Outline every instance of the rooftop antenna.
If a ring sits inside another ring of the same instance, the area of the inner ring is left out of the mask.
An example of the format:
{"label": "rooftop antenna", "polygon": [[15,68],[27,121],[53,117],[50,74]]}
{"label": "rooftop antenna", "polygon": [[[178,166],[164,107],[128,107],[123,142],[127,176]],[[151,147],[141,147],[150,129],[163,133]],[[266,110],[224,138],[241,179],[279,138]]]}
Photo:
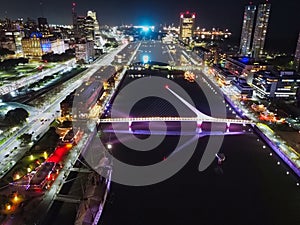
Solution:
{"label": "rooftop antenna", "polygon": [[44,18],[43,7],[43,2],[42,1],[38,4],[40,4],[40,9],[42,18]]}
{"label": "rooftop antenna", "polygon": [[72,12],[73,14],[77,12],[75,11],[76,9],[75,10],[76,4],[74,1],[72,4]]}

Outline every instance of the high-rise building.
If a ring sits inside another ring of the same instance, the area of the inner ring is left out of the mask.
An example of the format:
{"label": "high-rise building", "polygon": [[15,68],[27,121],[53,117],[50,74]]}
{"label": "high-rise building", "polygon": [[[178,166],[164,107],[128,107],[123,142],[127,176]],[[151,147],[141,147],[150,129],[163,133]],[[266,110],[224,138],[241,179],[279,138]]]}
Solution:
{"label": "high-rise building", "polygon": [[94,41],[95,37],[94,30],[94,20],[91,16],[87,16],[86,18],[85,16],[84,25],[84,34],[85,38],[89,41]]}
{"label": "high-rise building", "polygon": [[76,8],[74,7],[76,7],[76,3],[74,1],[72,4],[72,14],[73,28],[73,32],[75,37],[79,36],[78,35],[78,31],[77,18]]}
{"label": "high-rise building", "polygon": [[38,20],[38,27],[40,32],[45,36],[46,36],[50,35],[50,31],[48,21],[47,23],[47,18],[39,17]]}
{"label": "high-rise building", "polygon": [[93,20],[97,20],[96,16],[96,12],[94,11],[89,10],[87,13],[87,17],[88,16],[93,18]]}
{"label": "high-rise building", "polygon": [[255,58],[259,58],[263,53],[265,42],[268,25],[269,18],[270,14],[271,4],[267,3],[263,3],[258,6],[258,10],[257,15],[255,29],[253,38],[252,51],[252,56]]}
{"label": "high-rise building", "polygon": [[188,43],[190,39],[193,35],[195,20],[195,13],[191,13],[187,11],[188,12],[182,13],[180,15],[180,25],[179,38],[185,42]]}
{"label": "high-rise building", "polygon": [[[270,13],[271,4],[267,3],[263,3],[257,7],[251,4],[246,6],[243,19],[243,24],[241,36],[240,47],[240,54],[243,56],[251,56],[257,60],[264,52],[264,48]],[[254,20],[256,25],[254,27]],[[253,27],[255,28],[253,33]],[[255,20],[256,15],[256,22]],[[257,10],[257,15],[256,13]]]}
{"label": "high-rise building", "polygon": [[80,39],[85,37],[85,16],[77,16],[76,26],[77,26],[75,31],[77,31],[73,34],[75,34],[75,38]]}
{"label": "high-rise building", "polygon": [[75,3],[73,3],[72,13],[73,17],[73,27],[74,35],[75,39],[79,40],[81,39],[85,39],[88,41],[95,41],[95,36],[99,37],[100,35],[99,25],[97,20],[96,17],[96,12],[92,11],[88,11],[86,16],[81,16],[77,15],[75,8]]}
{"label": "high-rise building", "polygon": [[99,23],[97,19],[96,12],[94,11],[88,11],[87,14],[87,16],[93,18],[94,22],[94,35],[95,49],[100,49],[101,45],[100,39],[101,39],[100,29],[99,27]]}
{"label": "high-rise building", "polygon": [[35,20],[30,18],[27,18],[27,20],[24,24],[24,32],[26,37],[28,37],[33,33],[31,32],[36,32],[37,30],[37,25]]}
{"label": "high-rise building", "polygon": [[241,32],[240,50],[240,54],[244,56],[247,56],[251,54],[251,41],[253,29],[254,22],[256,9],[256,6],[252,5],[246,5],[245,8],[243,20],[242,33]]}
{"label": "high-rise building", "polygon": [[299,72],[300,72],[300,33],[299,31],[299,35],[296,49],[294,59],[294,66],[296,71]]}

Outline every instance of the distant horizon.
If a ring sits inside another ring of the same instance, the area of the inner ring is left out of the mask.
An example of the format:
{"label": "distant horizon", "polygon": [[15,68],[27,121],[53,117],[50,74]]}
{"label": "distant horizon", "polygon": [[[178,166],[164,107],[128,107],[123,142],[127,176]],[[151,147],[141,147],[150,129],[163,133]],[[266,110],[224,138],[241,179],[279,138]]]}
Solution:
{"label": "distant horizon", "polygon": [[[285,37],[284,39],[280,38],[269,38],[267,37],[265,46],[265,50],[269,51],[276,52],[291,54],[293,55],[295,52],[296,47],[298,38],[298,35],[295,35],[292,39],[292,41],[290,37]],[[228,31],[232,34],[228,39],[232,41],[231,42],[232,44],[239,45],[240,41],[240,34],[233,33],[229,28],[222,28],[215,26],[217,27],[201,27],[206,29],[207,30],[211,30],[214,28],[222,30],[228,29]],[[103,24],[99,26],[116,26],[127,25],[140,26],[144,26],[144,24],[134,24],[130,23],[132,24]],[[70,26],[74,24],[53,23],[50,23],[48,18],[46,16],[49,25],[55,25]],[[36,20],[40,17],[35,18],[31,17],[27,17],[25,18],[20,18],[24,21],[28,20],[26,19],[28,18]],[[7,19],[18,20],[15,18],[9,18]],[[179,23],[176,27],[174,23],[175,28],[179,26]],[[149,26],[153,26],[150,23]],[[154,26],[159,26],[157,25],[153,25]],[[172,24],[168,24],[166,25],[170,25]]]}
{"label": "distant horizon", "polygon": [[[170,24],[179,25],[179,16],[181,12],[189,11],[196,13],[196,19],[195,26],[210,29],[214,27],[222,29],[229,29],[232,33],[232,38],[236,39],[240,38],[242,26],[244,9],[246,5],[249,5],[249,0],[227,0],[225,5],[223,0],[214,0],[209,2],[205,1],[201,2],[196,0],[186,0],[183,2],[174,2],[170,0],[160,1],[153,0],[146,3],[141,3],[140,1],[132,0],[127,2],[123,1],[111,1],[107,2],[97,1],[89,2],[82,0],[76,0],[76,10],[79,15],[86,15],[88,10],[96,11],[98,20],[100,25],[118,26],[124,24],[149,25]],[[300,22],[298,15],[300,8],[300,4],[296,1],[287,1],[283,3],[281,0],[269,0],[271,7],[270,19],[266,39],[266,47],[284,49],[289,53],[295,51],[297,39],[300,29]],[[11,19],[24,18],[25,21],[28,17],[37,20],[38,16],[47,18],[49,24],[58,24],[65,25],[72,24],[72,0],[65,0],[61,1],[57,0],[47,1],[27,0],[25,4],[20,7],[20,2],[16,0],[4,1],[0,10],[0,18],[9,18]],[[254,6],[267,1],[259,0],[252,0]]]}

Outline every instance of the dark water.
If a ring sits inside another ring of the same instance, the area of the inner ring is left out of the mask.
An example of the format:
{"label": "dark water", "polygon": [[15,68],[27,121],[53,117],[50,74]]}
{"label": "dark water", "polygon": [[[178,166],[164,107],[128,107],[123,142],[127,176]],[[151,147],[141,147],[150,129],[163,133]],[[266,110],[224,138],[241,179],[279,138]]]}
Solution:
{"label": "dark water", "polygon": [[[284,165],[275,155],[270,156],[270,149],[261,147],[265,144],[254,134],[249,132],[242,135],[225,136],[220,152],[225,153],[226,159],[220,167],[216,160],[204,171],[199,173],[198,167],[209,137],[199,138],[196,150],[189,162],[176,174],[165,181],[149,186],[135,187],[112,183],[110,195],[99,224],[106,225],[152,225],[156,224],[171,225],[197,225],[201,224],[208,225],[246,224],[257,225],[276,224],[289,225],[300,224],[300,188],[296,185],[298,181],[291,172],[287,175],[287,169]],[[138,153],[127,148],[122,144],[116,141],[112,133],[110,137],[114,142],[114,156],[128,163],[139,165],[150,164],[161,160],[173,151],[178,142],[178,136],[167,136],[159,146],[150,152]],[[176,115],[176,111],[171,104],[161,99],[151,97],[141,101],[132,109],[131,114],[135,116],[144,116],[156,114],[164,116],[167,114]],[[207,106],[207,102],[202,92],[196,84],[188,82],[182,79],[175,80],[186,90],[193,99],[198,109],[208,114],[210,113]],[[180,128],[178,123],[167,123],[168,130],[175,130]],[[134,129],[148,129],[147,124],[134,124]],[[231,129],[238,131],[245,129],[237,125]],[[127,78],[122,86],[124,86],[133,80]],[[147,138],[147,135],[137,135],[142,139]],[[282,163],[277,165],[278,161]]]}

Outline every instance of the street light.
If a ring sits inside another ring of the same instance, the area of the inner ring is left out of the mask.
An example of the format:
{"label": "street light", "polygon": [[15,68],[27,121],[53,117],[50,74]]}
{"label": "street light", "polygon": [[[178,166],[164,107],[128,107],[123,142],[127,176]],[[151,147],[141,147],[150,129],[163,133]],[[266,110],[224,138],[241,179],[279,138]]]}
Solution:
{"label": "street light", "polygon": [[11,205],[9,204],[6,205],[6,210],[9,211],[11,210]]}
{"label": "street light", "polygon": [[107,148],[110,149],[112,149],[112,144],[108,143],[110,144],[107,144]]}

